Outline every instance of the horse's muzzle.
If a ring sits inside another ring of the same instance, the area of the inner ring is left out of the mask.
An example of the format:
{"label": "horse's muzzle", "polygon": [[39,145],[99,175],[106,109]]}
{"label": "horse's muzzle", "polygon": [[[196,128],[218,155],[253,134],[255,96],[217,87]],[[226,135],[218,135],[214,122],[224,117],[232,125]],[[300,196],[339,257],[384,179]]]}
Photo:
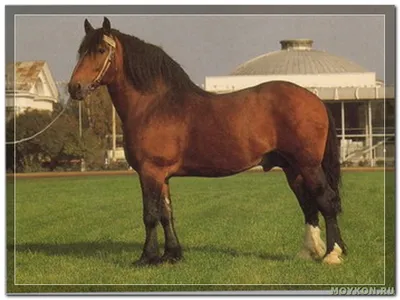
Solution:
{"label": "horse's muzzle", "polygon": [[87,91],[79,82],[70,82],[68,85],[68,91],[70,95],[73,100],[82,100],[86,97]]}

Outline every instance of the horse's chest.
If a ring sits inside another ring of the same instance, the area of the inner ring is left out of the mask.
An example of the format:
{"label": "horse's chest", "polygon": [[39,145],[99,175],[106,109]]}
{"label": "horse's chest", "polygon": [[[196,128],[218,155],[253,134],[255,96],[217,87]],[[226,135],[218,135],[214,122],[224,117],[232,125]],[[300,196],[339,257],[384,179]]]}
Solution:
{"label": "horse's chest", "polygon": [[127,161],[132,168],[136,170],[138,170],[139,166],[139,158],[136,150],[132,143],[125,139],[124,143],[124,147],[125,157]]}

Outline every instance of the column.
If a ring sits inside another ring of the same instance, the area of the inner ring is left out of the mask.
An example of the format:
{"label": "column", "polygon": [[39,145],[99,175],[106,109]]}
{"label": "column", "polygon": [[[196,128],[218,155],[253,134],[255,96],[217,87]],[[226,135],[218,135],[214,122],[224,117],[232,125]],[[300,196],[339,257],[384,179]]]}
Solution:
{"label": "column", "polygon": [[369,152],[370,166],[373,167],[374,165],[373,148],[372,150],[373,145],[373,141],[372,118],[372,111],[371,100],[369,100],[368,103],[368,124],[369,130],[368,134],[369,144],[370,149]]}
{"label": "column", "polygon": [[116,160],[116,112],[114,106],[112,106],[112,161],[115,162]]}
{"label": "column", "polygon": [[341,161],[343,162],[345,158],[345,113],[344,102],[342,99],[341,104]]}
{"label": "column", "polygon": [[[369,118],[368,103],[365,103],[364,107],[365,115],[365,148],[363,149],[368,149],[368,147],[371,147],[369,139]],[[370,160],[369,154],[366,155],[369,156],[366,158]]]}

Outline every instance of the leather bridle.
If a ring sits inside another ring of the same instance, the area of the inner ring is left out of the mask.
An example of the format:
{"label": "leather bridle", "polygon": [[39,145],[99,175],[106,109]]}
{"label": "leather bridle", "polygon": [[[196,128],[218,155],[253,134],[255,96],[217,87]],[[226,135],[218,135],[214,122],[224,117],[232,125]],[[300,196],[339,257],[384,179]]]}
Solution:
{"label": "leather bridle", "polygon": [[[107,44],[108,48],[108,54],[105,60],[101,69],[90,85],[89,84],[88,90],[91,91],[95,90],[97,87],[101,85],[100,83],[104,76],[108,70],[115,56],[116,43],[114,39],[112,37],[105,35],[103,35],[103,41]],[[74,70],[73,73],[74,74],[76,70],[81,63],[87,52],[85,52],[83,56],[81,58]]]}
{"label": "leather bridle", "polygon": [[89,86],[89,90],[93,90],[98,87],[105,74],[108,70],[114,58],[115,54],[116,43],[114,39],[113,38],[106,35],[103,35],[103,41],[108,45],[109,51],[107,56],[102,67],[102,68],[94,80]]}

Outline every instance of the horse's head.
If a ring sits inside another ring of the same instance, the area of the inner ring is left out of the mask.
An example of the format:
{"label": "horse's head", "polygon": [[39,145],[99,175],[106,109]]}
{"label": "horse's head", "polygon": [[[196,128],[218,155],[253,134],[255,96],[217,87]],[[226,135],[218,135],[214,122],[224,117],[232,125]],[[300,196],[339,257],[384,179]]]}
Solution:
{"label": "horse's head", "polygon": [[87,19],[85,19],[84,26],[85,32],[86,34],[79,48],[79,60],[72,74],[68,87],[69,93],[72,99],[82,100],[92,91],[101,85],[106,85],[112,82],[116,71],[115,60],[116,42],[115,37],[112,36],[110,21],[106,18],[104,18],[102,28],[94,29]]}

